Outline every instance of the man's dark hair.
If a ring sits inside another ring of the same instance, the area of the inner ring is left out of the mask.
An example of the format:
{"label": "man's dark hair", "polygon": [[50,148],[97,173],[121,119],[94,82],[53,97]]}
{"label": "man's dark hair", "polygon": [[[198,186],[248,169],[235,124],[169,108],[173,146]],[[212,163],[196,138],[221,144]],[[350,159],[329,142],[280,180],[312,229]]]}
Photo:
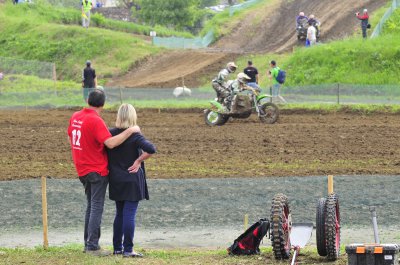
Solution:
{"label": "man's dark hair", "polygon": [[271,65],[276,66],[276,61],[274,60],[273,59],[270,63]]}
{"label": "man's dark hair", "polygon": [[86,62],[86,66],[89,67],[91,66],[91,61],[87,60]]}
{"label": "man's dark hair", "polygon": [[105,103],[105,99],[106,99],[104,91],[100,89],[95,89],[89,93],[88,100],[88,105],[94,107],[103,107]]}
{"label": "man's dark hair", "polygon": [[248,65],[252,65],[253,64],[251,60],[249,60],[248,63]]}

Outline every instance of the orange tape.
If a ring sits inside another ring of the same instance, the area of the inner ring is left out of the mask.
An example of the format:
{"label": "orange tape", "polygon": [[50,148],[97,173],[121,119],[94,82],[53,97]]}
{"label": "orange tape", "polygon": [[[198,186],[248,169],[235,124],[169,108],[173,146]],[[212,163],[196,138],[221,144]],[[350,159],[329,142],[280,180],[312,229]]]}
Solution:
{"label": "orange tape", "polygon": [[374,254],[383,254],[383,247],[375,247],[374,250]]}
{"label": "orange tape", "polygon": [[357,247],[356,250],[356,254],[364,254],[365,252],[365,247]]}

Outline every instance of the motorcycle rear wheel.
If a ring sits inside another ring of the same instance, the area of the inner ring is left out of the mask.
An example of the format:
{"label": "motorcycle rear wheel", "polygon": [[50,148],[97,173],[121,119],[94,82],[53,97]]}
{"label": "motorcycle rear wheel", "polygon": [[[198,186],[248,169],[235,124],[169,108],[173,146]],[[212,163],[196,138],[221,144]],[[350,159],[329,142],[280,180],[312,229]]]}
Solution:
{"label": "motorcycle rear wheel", "polygon": [[279,116],[279,111],[278,107],[274,104],[270,102],[269,102],[262,104],[260,107],[260,111],[259,118],[261,122],[269,124],[273,124],[274,123],[278,120]]}
{"label": "motorcycle rear wheel", "polygon": [[209,110],[209,109],[205,111],[204,115],[205,123],[210,126],[219,126],[223,125],[228,121],[229,117],[226,116],[212,110]]}

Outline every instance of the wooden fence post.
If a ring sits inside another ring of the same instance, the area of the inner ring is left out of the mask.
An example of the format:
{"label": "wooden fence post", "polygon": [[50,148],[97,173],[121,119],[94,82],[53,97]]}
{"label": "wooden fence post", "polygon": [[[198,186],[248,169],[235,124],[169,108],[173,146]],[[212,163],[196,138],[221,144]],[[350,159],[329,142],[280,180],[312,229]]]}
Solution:
{"label": "wooden fence post", "polygon": [[46,251],[48,248],[48,232],[47,205],[47,192],[46,177],[42,176],[41,178],[42,196],[42,211],[43,231],[43,246]]}

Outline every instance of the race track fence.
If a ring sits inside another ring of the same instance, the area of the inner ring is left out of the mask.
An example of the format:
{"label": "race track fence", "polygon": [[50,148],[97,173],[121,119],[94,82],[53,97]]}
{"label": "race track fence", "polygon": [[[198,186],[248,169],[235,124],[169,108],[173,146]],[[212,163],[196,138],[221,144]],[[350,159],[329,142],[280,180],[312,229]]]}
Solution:
{"label": "race track fence", "polygon": [[208,47],[214,40],[214,32],[215,31],[211,30],[203,37],[190,38],[176,37],[153,37],[153,45],[163,47],[178,49],[199,49]]}
{"label": "race track fence", "polygon": [[[159,37],[155,36],[152,40],[153,41],[153,45],[163,47],[175,49],[200,49],[205,48],[215,41],[215,37],[214,30],[210,30],[205,36],[201,37],[192,38],[176,37]],[[233,16],[234,13],[249,7],[264,0],[250,0],[243,3],[229,7],[229,16]]]}
{"label": "race track fence", "polygon": [[391,5],[385,13],[375,28],[371,35],[371,38],[374,38],[380,36],[383,31],[384,26],[386,22],[397,8],[400,6],[400,0],[393,0]]}
{"label": "race track fence", "polygon": [[[365,85],[343,84],[327,84],[323,85],[318,85],[282,87],[281,94],[287,103],[298,104],[400,104],[400,85]],[[147,106],[160,108],[167,107],[174,107],[178,106],[187,108],[203,106],[207,106],[209,101],[214,99],[216,96],[215,92],[210,88],[198,89],[191,89],[191,95],[183,97],[175,97],[173,93],[174,88],[114,88],[106,87],[107,103],[108,106],[114,106],[123,103],[130,103],[134,105]],[[0,109],[27,108],[40,108],[49,109],[59,107],[86,106],[83,96],[83,92],[81,88],[69,88],[71,89],[35,91],[20,92],[7,90],[0,91]],[[270,88],[263,88],[263,93],[270,94]],[[281,103],[277,98],[272,98],[273,102]]]}
{"label": "race track fence", "polygon": [[56,68],[55,63],[38,61],[30,60],[23,60],[11,58],[4,57],[0,57],[0,72],[3,72],[5,74],[13,74],[31,76],[35,76],[39,78],[44,79],[56,80]]}

